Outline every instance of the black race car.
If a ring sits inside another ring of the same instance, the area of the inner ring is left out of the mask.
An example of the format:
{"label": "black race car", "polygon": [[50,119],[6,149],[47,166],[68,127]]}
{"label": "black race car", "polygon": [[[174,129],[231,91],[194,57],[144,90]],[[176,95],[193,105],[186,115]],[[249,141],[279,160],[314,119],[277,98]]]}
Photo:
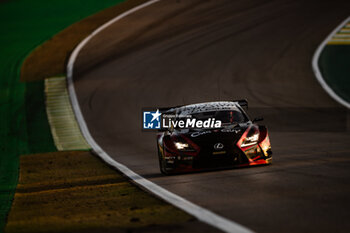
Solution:
{"label": "black race car", "polygon": [[222,124],[218,127],[213,127],[214,124],[208,124],[209,127],[203,127],[199,128],[193,127],[187,128],[171,127],[159,130],[157,137],[157,143],[160,169],[163,174],[198,171],[206,169],[238,167],[267,164],[272,162],[272,153],[267,127],[254,123],[263,119],[259,117],[251,121],[244,110],[249,106],[246,100],[239,100],[237,101],[225,101],[201,103],[162,109],[161,112],[164,116],[172,116],[174,121],[178,120],[181,117],[190,117],[189,123],[193,123],[197,120],[207,121],[214,120],[220,120]]}

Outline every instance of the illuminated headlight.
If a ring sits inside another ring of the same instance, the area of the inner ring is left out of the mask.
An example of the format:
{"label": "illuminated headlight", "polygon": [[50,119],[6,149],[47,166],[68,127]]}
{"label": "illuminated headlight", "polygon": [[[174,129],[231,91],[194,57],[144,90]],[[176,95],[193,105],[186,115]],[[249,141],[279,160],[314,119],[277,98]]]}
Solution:
{"label": "illuminated headlight", "polygon": [[257,144],[259,137],[259,133],[257,133],[249,137],[246,137],[243,142],[241,146],[241,147],[245,147],[250,146]]}
{"label": "illuminated headlight", "polygon": [[181,142],[177,141],[178,142],[174,142],[175,147],[180,151],[189,152],[195,152],[195,150],[189,143],[185,142]]}
{"label": "illuminated headlight", "polygon": [[175,145],[178,150],[186,150],[190,148],[188,143],[179,142],[175,142]]}

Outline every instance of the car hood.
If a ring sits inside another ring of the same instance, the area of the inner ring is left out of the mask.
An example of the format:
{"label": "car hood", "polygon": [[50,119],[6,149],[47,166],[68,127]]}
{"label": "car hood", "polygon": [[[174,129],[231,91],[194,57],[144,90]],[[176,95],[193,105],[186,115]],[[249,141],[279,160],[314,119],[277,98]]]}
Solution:
{"label": "car hood", "polygon": [[208,129],[188,130],[184,130],[177,132],[180,134],[186,137],[192,141],[199,146],[204,146],[202,145],[211,146],[217,143],[230,144],[235,143],[240,139],[242,135],[249,126],[248,124],[241,124],[243,125],[238,125],[229,127],[225,127],[217,129]]}

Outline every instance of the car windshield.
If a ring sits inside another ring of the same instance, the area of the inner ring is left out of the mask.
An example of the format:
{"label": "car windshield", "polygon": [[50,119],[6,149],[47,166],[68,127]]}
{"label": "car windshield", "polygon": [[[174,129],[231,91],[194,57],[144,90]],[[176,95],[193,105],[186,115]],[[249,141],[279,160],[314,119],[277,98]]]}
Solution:
{"label": "car windshield", "polygon": [[204,112],[192,114],[192,118],[193,117],[199,120],[205,120],[209,118],[215,118],[215,120],[219,120],[223,123],[221,124],[233,124],[242,123],[246,121],[246,119],[242,112],[235,110],[226,111],[228,110],[224,111],[214,111]]}

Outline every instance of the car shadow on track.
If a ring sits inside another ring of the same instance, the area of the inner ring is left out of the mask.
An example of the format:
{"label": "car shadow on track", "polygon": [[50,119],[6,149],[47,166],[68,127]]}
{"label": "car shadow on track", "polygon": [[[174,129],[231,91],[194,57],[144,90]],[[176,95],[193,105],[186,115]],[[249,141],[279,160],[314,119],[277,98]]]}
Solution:
{"label": "car shadow on track", "polygon": [[241,167],[237,167],[211,168],[205,169],[198,171],[185,172],[168,174],[156,173],[146,174],[142,176],[142,177],[147,179],[165,177],[170,176],[181,176],[199,174],[216,172],[221,171],[229,170],[233,170],[240,169],[238,170],[244,169],[248,169],[273,165],[271,164],[264,164],[260,165],[248,166]]}

